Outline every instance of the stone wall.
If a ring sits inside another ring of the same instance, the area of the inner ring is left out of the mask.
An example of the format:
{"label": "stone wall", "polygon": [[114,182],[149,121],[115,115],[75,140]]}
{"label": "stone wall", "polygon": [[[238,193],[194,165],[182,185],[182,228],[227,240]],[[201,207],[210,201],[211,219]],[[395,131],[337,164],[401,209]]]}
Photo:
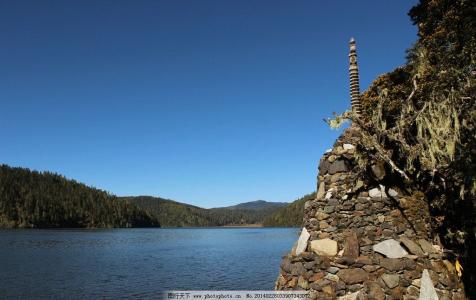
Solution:
{"label": "stone wall", "polygon": [[392,176],[381,162],[372,162],[368,172],[357,172],[358,147],[360,136],[358,129],[352,127],[347,129],[336,142],[333,148],[324,154],[319,164],[318,191],[315,200],[307,202],[305,206],[304,227],[298,240],[289,254],[283,257],[276,285],[277,290],[310,290],[312,299],[465,299],[463,286],[454,267],[454,263],[443,249],[431,239],[431,234],[429,209],[424,198],[405,192],[394,186],[385,187],[381,182],[389,182],[388,178]]}

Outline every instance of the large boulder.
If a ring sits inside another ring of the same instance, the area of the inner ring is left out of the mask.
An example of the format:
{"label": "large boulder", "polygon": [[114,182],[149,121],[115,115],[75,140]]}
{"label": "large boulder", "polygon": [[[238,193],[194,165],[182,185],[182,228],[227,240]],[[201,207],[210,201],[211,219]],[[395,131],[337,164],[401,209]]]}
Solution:
{"label": "large boulder", "polygon": [[324,256],[334,256],[337,254],[338,250],[338,246],[337,242],[328,238],[323,239],[315,240],[311,241],[310,246],[311,250],[315,252],[316,254]]}

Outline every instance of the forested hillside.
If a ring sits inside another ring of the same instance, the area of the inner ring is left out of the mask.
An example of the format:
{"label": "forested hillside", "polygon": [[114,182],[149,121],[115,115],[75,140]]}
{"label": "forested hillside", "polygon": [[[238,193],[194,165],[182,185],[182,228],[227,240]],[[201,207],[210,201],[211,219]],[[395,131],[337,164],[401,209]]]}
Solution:
{"label": "forested hillside", "polygon": [[159,226],[158,220],[135,206],[119,200],[115,197],[105,192],[65,178],[59,175],[47,172],[42,173],[23,168],[14,168],[4,165],[0,165],[0,228],[58,228],[62,227],[75,228],[99,228],[122,227],[144,227]]}
{"label": "forested hillside", "polygon": [[288,205],[282,207],[274,213],[265,218],[263,225],[271,227],[298,227],[302,226],[303,219],[304,213],[304,206],[306,201],[314,199],[317,194],[314,192],[296,200]]}
{"label": "forested hillside", "polygon": [[205,209],[198,207],[170,200],[157,197],[145,196],[138,196],[136,197],[120,197],[119,199],[132,204],[146,211],[150,214],[159,219],[162,227],[181,227],[210,226],[213,224],[208,215]]}
{"label": "forested hillside", "polygon": [[38,172],[23,168],[13,168],[6,165],[0,165],[0,228],[91,228],[136,227],[163,226],[172,227],[196,227],[253,224],[261,224],[265,218],[284,205],[283,203],[256,201],[229,207],[206,209],[166,199],[146,196],[130,197],[117,197],[101,190],[86,186],[73,180],[69,180],[60,175],[48,172]]}
{"label": "forested hillside", "polygon": [[229,207],[216,208],[206,209],[157,197],[142,196],[136,197],[122,197],[121,199],[134,204],[150,213],[159,219],[162,226],[169,227],[189,227],[212,226],[238,225],[249,224],[262,224],[264,219],[282,206],[281,203],[268,202],[264,201],[259,203],[251,202]]}

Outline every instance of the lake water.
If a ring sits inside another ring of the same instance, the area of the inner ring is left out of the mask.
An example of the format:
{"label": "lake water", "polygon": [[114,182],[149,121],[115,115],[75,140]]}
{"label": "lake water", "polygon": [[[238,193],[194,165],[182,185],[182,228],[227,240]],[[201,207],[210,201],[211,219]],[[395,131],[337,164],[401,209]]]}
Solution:
{"label": "lake water", "polygon": [[90,298],[156,298],[164,290],[272,290],[278,274],[281,257],[290,250],[298,235],[298,228],[186,228],[184,229],[119,229],[97,230],[0,230],[0,299],[11,298]]}

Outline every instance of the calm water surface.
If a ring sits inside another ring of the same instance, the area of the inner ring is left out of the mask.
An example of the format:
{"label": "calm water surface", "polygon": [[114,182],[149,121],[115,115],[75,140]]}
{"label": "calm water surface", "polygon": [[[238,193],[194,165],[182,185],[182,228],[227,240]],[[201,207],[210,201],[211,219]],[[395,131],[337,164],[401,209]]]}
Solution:
{"label": "calm water surface", "polygon": [[230,290],[268,290],[273,288],[278,272],[281,256],[288,252],[297,238],[298,228],[194,228],[192,229],[122,229],[100,230],[0,230],[0,299],[10,298],[156,298],[162,290],[172,289],[189,290],[193,289]]}

